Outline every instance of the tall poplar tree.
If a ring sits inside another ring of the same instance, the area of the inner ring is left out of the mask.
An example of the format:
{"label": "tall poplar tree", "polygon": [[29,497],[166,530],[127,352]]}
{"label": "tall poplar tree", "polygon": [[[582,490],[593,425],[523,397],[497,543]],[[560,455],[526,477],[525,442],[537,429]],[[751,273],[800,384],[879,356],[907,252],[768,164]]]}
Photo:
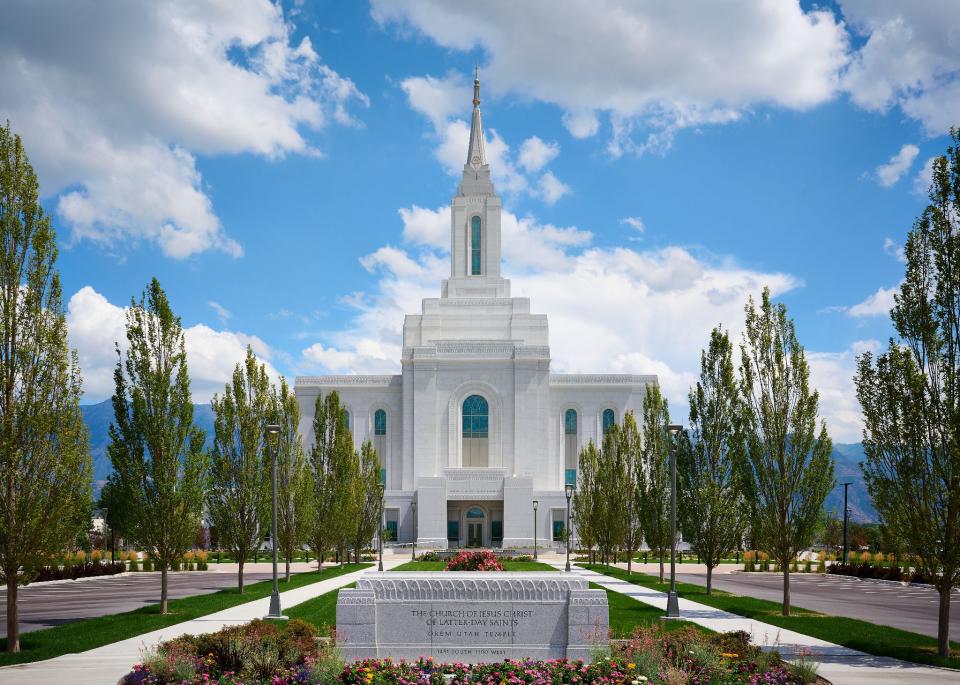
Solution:
{"label": "tall poplar tree", "polygon": [[939,591],[938,655],[948,657],[951,591],[960,583],[960,129],[950,129],[952,144],[934,163],[928,205],[915,223],[905,244],[906,274],[890,315],[900,341],[890,340],[887,352],[879,355],[874,366],[871,353],[860,356],[855,380],[865,419],[863,473],[886,534],[906,546],[916,568],[930,577]]}
{"label": "tall poplar tree", "polygon": [[210,480],[206,498],[209,515],[221,545],[231,552],[238,564],[237,586],[240,593],[244,592],[244,568],[246,557],[259,548],[268,530],[270,498],[270,466],[265,431],[271,408],[271,388],[264,364],[260,364],[249,345],[244,361],[236,365],[231,382],[226,384],[223,396],[214,395],[212,403],[215,436],[210,455]]}
{"label": "tall poplar tree", "polygon": [[597,473],[599,467],[600,453],[591,439],[579,453],[576,486],[573,497],[572,506],[572,515],[576,523],[577,536],[580,547],[587,547],[592,563],[594,550],[597,540],[596,530],[600,512],[599,505],[602,498]]}
{"label": "tall poplar tree", "polygon": [[670,453],[673,443],[666,430],[670,420],[667,400],[662,395],[657,385],[646,385],[643,414],[640,486],[643,494],[639,514],[645,541],[648,547],[657,554],[659,561],[659,581],[664,583],[664,555],[671,545],[671,486]]}
{"label": "tall poplar tree", "polygon": [[628,575],[632,574],[632,563],[634,551],[638,549],[643,538],[643,532],[640,520],[640,513],[642,509],[642,441],[633,412],[627,411],[617,435],[619,444],[618,451],[624,461],[625,477],[623,491],[626,520],[625,527],[625,546],[627,553],[627,567]]}
{"label": "tall poplar tree", "polygon": [[620,438],[621,426],[614,425],[605,434],[597,465],[595,477],[594,534],[603,562],[607,563],[616,552],[625,545],[627,534],[629,499],[627,463],[625,457],[620,451],[621,442]]}
{"label": "tall poplar tree", "polygon": [[831,442],[823,421],[817,433],[818,393],[809,385],[809,369],[804,350],[796,338],[793,321],[787,317],[786,306],[772,303],[769,288],[764,288],[759,310],[751,297],[746,306],[746,328],[741,349],[740,381],[742,422],[745,458],[741,464],[745,495],[754,506],[753,534],[779,564],[783,575],[783,615],[790,615],[790,564],[799,552],[810,546],[822,515],[824,501],[834,484],[834,464],[831,455]]}
{"label": "tall poplar tree", "polygon": [[137,302],[133,298],[126,314],[127,351],[122,353],[117,343],[118,362],[114,373],[115,391],[113,397],[114,421],[109,428],[110,442],[107,449],[117,477],[119,488],[130,504],[129,534],[131,542],[150,552],[161,569],[161,614],[168,612],[168,570],[192,546],[201,517],[208,470],[204,431],[195,425],[182,323],[174,313],[158,281],[155,277]]}
{"label": "tall poplar tree", "polygon": [[307,541],[313,519],[313,505],[311,476],[299,431],[300,415],[299,403],[295,394],[288,385],[285,378],[281,377],[279,391],[273,390],[273,420],[281,427],[277,446],[278,472],[278,548],[285,560],[285,578],[289,582],[291,560]]}
{"label": "tall poplar tree", "polygon": [[678,512],[684,537],[707,567],[707,595],[712,593],[712,570],[741,542],[750,519],[750,510],[739,483],[737,465],[743,458],[743,447],[738,428],[741,413],[730,339],[726,331],[716,328],[711,332],[708,348],[702,352],[700,379],[689,394],[689,431],[686,439],[681,439],[678,448]]}
{"label": "tall poplar tree", "polygon": [[8,124],[0,130],[0,488],[0,576],[6,585],[7,652],[19,652],[18,585],[29,582],[39,569],[72,543],[79,517],[91,507],[92,462],[79,405],[82,382],[76,354],[69,350],[60,279],[55,267],[57,256],[54,230],[38,199],[38,181],[18,136],[12,133]]}
{"label": "tall poplar tree", "polygon": [[380,527],[382,516],[382,499],[380,495],[380,461],[369,439],[363,443],[359,454],[353,453],[358,465],[351,486],[354,513],[351,544],[354,550],[355,561],[360,562],[363,546],[371,542]]}
{"label": "tall poplar tree", "polygon": [[314,442],[310,451],[310,479],[312,484],[313,518],[310,526],[309,543],[318,558],[319,566],[329,550],[337,549],[343,561],[352,531],[352,504],[350,491],[357,467],[352,436],[347,426],[345,413],[335,390],[325,396],[317,395],[313,424]]}

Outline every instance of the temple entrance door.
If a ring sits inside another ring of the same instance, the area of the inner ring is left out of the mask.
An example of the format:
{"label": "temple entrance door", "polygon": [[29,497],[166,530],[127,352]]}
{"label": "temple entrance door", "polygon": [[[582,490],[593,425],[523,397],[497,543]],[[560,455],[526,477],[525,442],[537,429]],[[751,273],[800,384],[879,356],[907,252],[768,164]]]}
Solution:
{"label": "temple entrance door", "polygon": [[482,523],[468,523],[467,547],[482,547]]}

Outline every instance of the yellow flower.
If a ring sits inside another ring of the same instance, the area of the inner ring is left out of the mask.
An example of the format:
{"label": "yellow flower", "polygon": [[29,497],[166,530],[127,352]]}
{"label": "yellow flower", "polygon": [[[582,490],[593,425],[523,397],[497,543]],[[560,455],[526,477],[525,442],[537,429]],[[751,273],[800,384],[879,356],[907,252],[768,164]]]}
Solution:
{"label": "yellow flower", "polygon": [[627,668],[631,670],[636,668],[636,667],[635,663],[628,663],[627,666]]}
{"label": "yellow flower", "polygon": [[721,657],[728,658],[738,658],[739,656],[738,654],[734,653],[721,653]]}

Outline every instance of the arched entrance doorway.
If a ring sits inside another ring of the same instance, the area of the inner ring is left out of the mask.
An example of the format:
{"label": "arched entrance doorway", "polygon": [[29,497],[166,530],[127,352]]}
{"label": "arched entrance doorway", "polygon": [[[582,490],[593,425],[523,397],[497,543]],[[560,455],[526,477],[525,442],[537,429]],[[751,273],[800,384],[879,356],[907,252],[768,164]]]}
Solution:
{"label": "arched entrance doorway", "polygon": [[465,515],[466,531],[466,547],[479,547],[483,546],[484,534],[485,512],[479,507],[474,506],[467,510]]}

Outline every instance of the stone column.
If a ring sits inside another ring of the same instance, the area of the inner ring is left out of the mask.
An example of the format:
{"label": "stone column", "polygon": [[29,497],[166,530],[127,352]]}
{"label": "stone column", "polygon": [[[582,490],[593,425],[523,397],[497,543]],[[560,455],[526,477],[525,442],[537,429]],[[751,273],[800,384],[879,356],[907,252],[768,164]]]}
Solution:
{"label": "stone column", "polygon": [[447,490],[446,477],[420,477],[418,481],[417,493],[418,539],[417,546],[432,547],[443,549],[447,548],[446,530],[447,518]]}
{"label": "stone column", "polygon": [[532,477],[515,477],[507,476],[504,480],[504,539],[503,544],[504,548],[515,547],[533,546],[533,522],[532,517],[533,481]]}

